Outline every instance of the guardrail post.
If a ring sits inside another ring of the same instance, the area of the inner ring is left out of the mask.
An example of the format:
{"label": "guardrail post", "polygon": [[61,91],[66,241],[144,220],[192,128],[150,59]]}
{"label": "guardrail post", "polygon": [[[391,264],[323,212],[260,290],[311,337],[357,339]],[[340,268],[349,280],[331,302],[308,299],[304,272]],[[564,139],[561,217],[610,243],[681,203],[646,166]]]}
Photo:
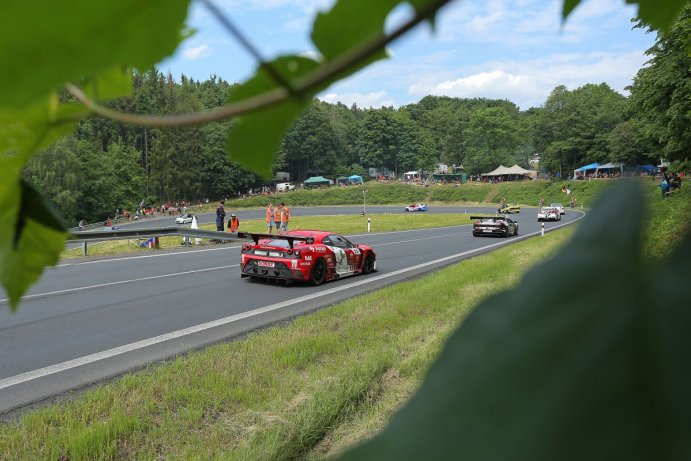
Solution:
{"label": "guardrail post", "polygon": [[545,225],[544,223],[545,222],[541,223],[541,236],[544,237],[545,231]]}
{"label": "guardrail post", "polygon": [[87,241],[83,241],[82,244],[82,256],[87,256]]}
{"label": "guardrail post", "polygon": [[160,237],[154,237],[154,248],[156,249],[160,249]]}

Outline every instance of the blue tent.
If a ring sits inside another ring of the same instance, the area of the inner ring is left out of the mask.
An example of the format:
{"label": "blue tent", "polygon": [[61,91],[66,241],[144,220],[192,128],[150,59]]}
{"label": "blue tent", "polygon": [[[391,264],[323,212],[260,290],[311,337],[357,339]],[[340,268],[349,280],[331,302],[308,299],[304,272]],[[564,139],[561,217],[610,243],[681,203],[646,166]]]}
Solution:
{"label": "blue tent", "polygon": [[636,167],[639,169],[648,172],[657,172],[657,167],[653,165],[640,165]]}
{"label": "blue tent", "polygon": [[352,184],[359,184],[363,183],[363,179],[361,176],[357,175],[352,175],[348,177],[348,179],[351,183]]}
{"label": "blue tent", "polygon": [[594,170],[601,166],[600,165],[600,164],[596,162],[591,164],[583,166],[575,170],[575,172],[581,172],[589,170]]}

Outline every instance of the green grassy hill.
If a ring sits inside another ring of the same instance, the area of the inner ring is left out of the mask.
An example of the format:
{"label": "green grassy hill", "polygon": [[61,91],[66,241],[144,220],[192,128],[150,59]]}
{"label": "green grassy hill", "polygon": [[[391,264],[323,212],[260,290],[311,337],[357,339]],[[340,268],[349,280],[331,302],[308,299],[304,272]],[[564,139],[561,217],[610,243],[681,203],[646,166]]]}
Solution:
{"label": "green grassy hill", "polygon": [[[510,203],[518,202],[523,205],[537,205],[539,198],[543,197],[546,203],[559,202],[567,204],[571,197],[575,197],[580,205],[588,207],[599,193],[610,185],[613,181],[601,180],[597,181],[561,181],[557,182],[545,181],[533,181],[489,184],[483,183],[468,183],[457,186],[453,185],[432,185],[428,187],[398,183],[367,183],[363,186],[337,187],[313,190],[299,190],[268,196],[259,196],[229,200],[225,207],[236,208],[264,207],[269,201],[276,202],[282,201],[291,206],[346,205],[361,205],[363,201],[363,191],[367,191],[366,202],[370,205],[404,204],[416,202],[426,202],[438,204],[481,203],[498,203],[503,197]],[[568,196],[561,190],[567,185],[573,192]]]}

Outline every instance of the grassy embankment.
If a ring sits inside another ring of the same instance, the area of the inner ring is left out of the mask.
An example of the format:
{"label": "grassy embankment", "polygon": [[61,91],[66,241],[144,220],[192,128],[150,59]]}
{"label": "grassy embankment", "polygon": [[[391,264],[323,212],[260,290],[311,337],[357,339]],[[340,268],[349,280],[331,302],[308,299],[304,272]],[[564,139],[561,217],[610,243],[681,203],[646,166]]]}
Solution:
{"label": "grassy embankment", "polygon": [[[566,241],[571,230],[551,233],[448,268],[416,281],[399,284],[300,318],[286,326],[270,328],[236,341],[215,346],[125,377],[83,394],[70,403],[36,410],[0,427],[0,459],[273,459],[321,459],[377,432],[415,389],[449,333],[482,298],[516,284],[527,268],[548,256]],[[664,200],[650,192],[652,210],[646,230],[645,254],[658,258],[671,249],[662,242],[675,242],[689,226],[691,195],[686,191]]]}

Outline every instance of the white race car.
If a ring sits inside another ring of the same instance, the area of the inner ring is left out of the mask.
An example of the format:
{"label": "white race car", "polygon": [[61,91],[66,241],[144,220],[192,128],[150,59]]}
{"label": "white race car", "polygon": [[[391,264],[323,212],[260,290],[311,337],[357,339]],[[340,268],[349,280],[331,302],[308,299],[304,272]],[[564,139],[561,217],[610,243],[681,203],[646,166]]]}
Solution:
{"label": "white race car", "polygon": [[540,221],[557,221],[561,220],[561,215],[558,209],[553,207],[542,207],[537,214],[537,219],[540,223]]}
{"label": "white race car", "polygon": [[549,207],[556,208],[561,216],[565,214],[565,210],[564,206],[560,203],[553,203],[549,205],[551,206]]}
{"label": "white race car", "polygon": [[175,223],[178,224],[187,224],[192,223],[194,216],[193,214],[184,214],[176,218]]}

